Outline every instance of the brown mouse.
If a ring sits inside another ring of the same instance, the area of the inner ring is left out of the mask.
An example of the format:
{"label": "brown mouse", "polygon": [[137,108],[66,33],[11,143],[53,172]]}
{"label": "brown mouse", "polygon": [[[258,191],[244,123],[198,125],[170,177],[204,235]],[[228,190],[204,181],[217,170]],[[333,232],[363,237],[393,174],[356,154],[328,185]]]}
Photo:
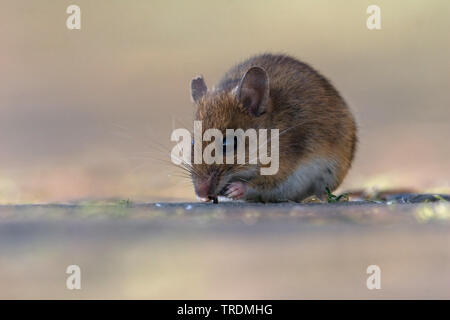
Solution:
{"label": "brown mouse", "polygon": [[214,200],[221,196],[237,200],[269,202],[300,201],[311,195],[323,197],[327,188],[334,190],[340,185],[351,165],[355,152],[357,141],[355,120],[342,97],[329,81],[310,66],[296,59],[286,55],[262,54],[250,58],[230,69],[212,90],[208,90],[202,76],[191,81],[191,94],[196,107],[194,120],[202,121],[202,129],[215,128],[223,132],[226,138],[226,129],[273,128],[279,129],[279,171],[273,175],[261,175],[257,169],[260,164],[191,164],[191,175],[197,197],[204,201]]}

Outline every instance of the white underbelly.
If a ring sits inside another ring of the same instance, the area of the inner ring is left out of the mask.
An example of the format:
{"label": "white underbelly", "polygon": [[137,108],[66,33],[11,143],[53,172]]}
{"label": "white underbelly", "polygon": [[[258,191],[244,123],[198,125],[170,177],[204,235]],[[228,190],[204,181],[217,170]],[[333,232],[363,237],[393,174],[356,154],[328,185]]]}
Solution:
{"label": "white underbelly", "polygon": [[326,193],[326,186],[332,190],[337,186],[337,173],[338,165],[336,161],[332,159],[316,158],[304,163],[300,164],[288,178],[276,187],[270,190],[265,190],[251,189],[246,196],[249,200],[258,198],[263,201],[288,201],[286,200],[299,201],[311,195],[315,195],[320,196]]}

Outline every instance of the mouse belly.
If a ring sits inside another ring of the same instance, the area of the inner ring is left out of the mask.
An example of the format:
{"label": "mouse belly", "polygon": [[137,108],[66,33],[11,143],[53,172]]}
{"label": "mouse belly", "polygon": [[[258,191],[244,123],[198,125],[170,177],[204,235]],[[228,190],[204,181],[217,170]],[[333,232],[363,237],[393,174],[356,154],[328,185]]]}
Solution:
{"label": "mouse belly", "polygon": [[319,158],[300,163],[291,175],[289,175],[287,179],[276,187],[268,190],[255,187],[251,187],[245,184],[235,187],[235,194],[241,195],[240,199],[250,201],[274,202],[293,201],[300,201],[312,195],[320,197],[324,195],[327,187],[333,190],[340,184],[338,177],[339,166],[337,162],[331,159]]}

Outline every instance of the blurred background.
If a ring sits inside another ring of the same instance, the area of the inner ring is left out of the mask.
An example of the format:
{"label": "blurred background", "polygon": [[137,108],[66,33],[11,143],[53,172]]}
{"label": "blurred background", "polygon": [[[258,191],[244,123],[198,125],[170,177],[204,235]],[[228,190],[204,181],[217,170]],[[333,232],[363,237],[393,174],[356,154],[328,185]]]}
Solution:
{"label": "blurred background", "polygon": [[[450,27],[450,4],[448,0],[415,1],[411,0],[385,1],[251,1],[117,1],[109,0],[45,1],[3,0],[0,14],[0,203],[34,203],[108,197],[128,198],[141,201],[194,199],[194,194],[190,182],[176,176],[179,170],[170,164],[170,133],[174,128],[191,126],[193,107],[190,101],[189,82],[192,77],[203,73],[208,85],[213,85],[230,66],[254,54],[264,52],[284,52],[309,63],[332,81],[351,107],[359,123],[360,143],[354,166],[341,189],[377,187],[409,187],[423,191],[449,188],[450,168],[448,140],[450,136],[450,45],[448,34]],[[381,30],[370,31],[366,27],[366,9],[371,3],[381,6]],[[66,9],[71,3],[81,7],[81,30],[68,30]]]}
{"label": "blurred background", "polygon": [[[446,0],[351,1],[299,0],[294,1],[218,0],[165,1],[75,0],[44,1],[1,0],[0,13],[0,204],[74,202],[78,205],[0,206],[0,298],[208,298],[278,298],[448,298],[450,294],[450,209],[449,202],[408,204],[253,205],[242,206],[232,202],[216,205],[163,202],[171,200],[194,200],[194,193],[189,181],[177,176],[181,171],[170,163],[172,129],[191,126],[194,108],[190,101],[189,82],[200,73],[211,87],[231,65],[260,52],[288,53],[312,65],[332,81],[352,108],[359,125],[360,143],[355,162],[340,191],[352,189],[410,188],[422,192],[450,192],[450,61],[450,2]],[[382,268],[382,290],[366,290],[366,266],[376,264]],[[82,290],[67,290],[65,269],[73,263],[82,268]],[[381,30],[368,31],[366,8],[374,3],[381,7]],[[66,29],[67,9],[72,3],[81,7],[81,30]],[[153,204],[136,204],[140,201],[157,202]]]}

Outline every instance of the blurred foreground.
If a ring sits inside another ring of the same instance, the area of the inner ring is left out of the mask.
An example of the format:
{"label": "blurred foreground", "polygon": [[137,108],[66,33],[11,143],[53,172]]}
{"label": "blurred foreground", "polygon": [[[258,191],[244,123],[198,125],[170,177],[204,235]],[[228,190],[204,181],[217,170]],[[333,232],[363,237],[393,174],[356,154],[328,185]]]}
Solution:
{"label": "blurred foreground", "polygon": [[[380,204],[364,202],[352,202],[332,204],[258,204],[224,203],[217,204],[177,203],[133,204],[127,201],[91,204],[0,206],[0,299],[32,298],[51,298],[74,299],[80,298],[221,299],[242,299],[367,298],[371,299],[392,298],[450,298],[450,205],[447,201],[413,204]],[[66,290],[66,267],[73,264],[81,266],[81,290]],[[381,267],[381,290],[367,290],[366,285],[366,267],[374,264]]]}

